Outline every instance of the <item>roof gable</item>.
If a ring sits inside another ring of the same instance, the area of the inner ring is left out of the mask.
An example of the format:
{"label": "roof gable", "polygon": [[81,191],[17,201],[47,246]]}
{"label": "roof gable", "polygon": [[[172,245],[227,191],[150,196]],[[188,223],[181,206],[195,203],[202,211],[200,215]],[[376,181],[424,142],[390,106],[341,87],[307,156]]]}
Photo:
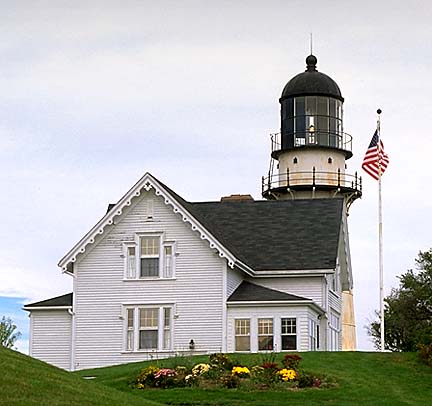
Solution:
{"label": "roof gable", "polygon": [[147,172],[115,205],[111,206],[106,214],[59,262],[58,264],[64,271],[68,271],[70,267],[77,259],[79,255],[85,253],[88,246],[95,243],[98,236],[103,234],[107,228],[113,225],[116,218],[122,215],[125,208],[132,204],[133,199],[138,198],[141,194],[143,190],[148,191],[151,189],[155,189],[155,195],[161,197],[166,205],[172,206],[174,213],[178,213],[184,222],[190,223],[192,230],[198,232],[201,239],[207,240],[211,249],[216,249],[221,258],[226,258],[230,267],[233,267],[236,260],[232,253],[199,222],[195,218],[188,210],[190,206],[186,201]]}

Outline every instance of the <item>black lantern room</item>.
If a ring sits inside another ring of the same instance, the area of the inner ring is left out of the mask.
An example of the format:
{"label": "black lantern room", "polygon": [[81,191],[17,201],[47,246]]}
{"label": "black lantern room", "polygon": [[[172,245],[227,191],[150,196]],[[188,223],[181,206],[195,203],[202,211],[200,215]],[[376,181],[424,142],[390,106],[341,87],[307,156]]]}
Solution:
{"label": "black lantern room", "polygon": [[317,58],[313,55],[309,55],[306,59],[306,71],[295,76],[285,85],[280,99],[281,107],[281,127],[280,152],[294,148],[311,146],[333,148],[343,150],[347,158],[352,157],[351,146],[351,137],[343,132],[343,103],[344,99],[336,82],[328,76],[316,70]]}

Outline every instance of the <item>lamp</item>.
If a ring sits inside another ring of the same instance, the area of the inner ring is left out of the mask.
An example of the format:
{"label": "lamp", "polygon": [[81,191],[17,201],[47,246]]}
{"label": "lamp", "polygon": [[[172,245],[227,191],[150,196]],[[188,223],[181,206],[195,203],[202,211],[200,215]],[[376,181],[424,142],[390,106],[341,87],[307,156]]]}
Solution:
{"label": "lamp", "polygon": [[190,350],[194,350],[195,348],[195,343],[193,339],[191,339],[189,343],[189,348]]}

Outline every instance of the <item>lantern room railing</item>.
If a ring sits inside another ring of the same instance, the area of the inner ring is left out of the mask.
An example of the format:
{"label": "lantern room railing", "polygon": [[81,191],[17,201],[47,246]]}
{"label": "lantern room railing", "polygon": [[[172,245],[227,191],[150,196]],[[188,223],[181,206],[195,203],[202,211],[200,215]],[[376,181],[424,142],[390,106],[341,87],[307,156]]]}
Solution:
{"label": "lantern room railing", "polygon": [[275,189],[297,189],[307,187],[325,188],[332,189],[337,189],[359,193],[357,194],[362,195],[362,181],[361,177],[357,175],[357,171],[354,175],[342,173],[340,169],[336,172],[332,172],[316,171],[314,166],[311,171],[305,171],[291,172],[288,170],[284,173],[272,174],[266,177],[262,177],[262,196]]}
{"label": "lantern room railing", "polygon": [[[315,129],[312,131],[310,130],[296,131],[284,134],[288,139],[293,138],[294,147],[315,146],[327,147],[340,149],[346,151],[351,155],[352,151],[352,135],[342,132],[337,132],[325,130]],[[281,151],[283,149],[281,138],[282,137],[281,132],[270,134],[271,140],[271,151],[272,153]]]}

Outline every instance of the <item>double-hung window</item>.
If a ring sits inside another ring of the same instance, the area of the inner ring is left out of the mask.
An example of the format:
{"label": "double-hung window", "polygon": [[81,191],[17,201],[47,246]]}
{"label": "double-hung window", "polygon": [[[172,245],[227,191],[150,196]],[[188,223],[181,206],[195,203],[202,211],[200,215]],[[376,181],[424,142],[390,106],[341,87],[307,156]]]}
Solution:
{"label": "double-hung window", "polygon": [[139,349],[158,349],[158,341],[159,319],[159,308],[139,308]]}
{"label": "double-hung window", "polygon": [[140,277],[159,277],[159,266],[160,258],[159,260],[160,246],[160,236],[140,236]]}
{"label": "double-hung window", "polygon": [[281,318],[281,350],[296,350],[297,348],[296,323],[296,318]]}
{"label": "double-hung window", "polygon": [[128,306],[125,310],[125,351],[139,351],[172,350],[172,305],[167,306],[163,305],[155,306]]}
{"label": "double-hung window", "polygon": [[163,241],[162,234],[157,235],[153,234],[148,235],[142,234],[137,236],[135,242],[126,242],[122,245],[124,246],[123,255],[125,259],[125,279],[168,278],[174,278],[175,258],[175,242],[171,241]]}
{"label": "double-hung window", "polygon": [[250,319],[235,319],[235,351],[250,351]]}
{"label": "double-hung window", "polygon": [[258,318],[258,350],[266,350],[271,351],[274,349],[273,340],[273,318]]}

